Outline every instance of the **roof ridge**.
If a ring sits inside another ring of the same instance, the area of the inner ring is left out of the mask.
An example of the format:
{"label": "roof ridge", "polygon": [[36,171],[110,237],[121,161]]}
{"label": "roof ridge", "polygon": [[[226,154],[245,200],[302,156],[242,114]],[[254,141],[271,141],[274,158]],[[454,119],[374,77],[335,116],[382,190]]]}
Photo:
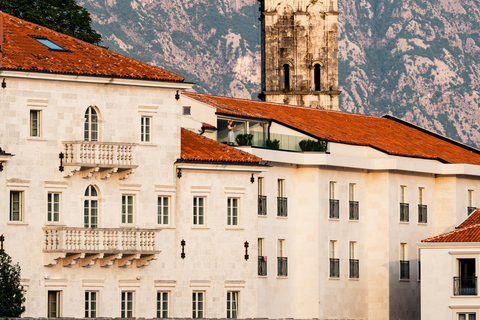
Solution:
{"label": "roof ridge", "polygon": [[197,94],[198,95],[208,97],[216,97],[222,99],[230,99],[239,101],[243,101],[252,103],[268,104],[281,106],[289,108],[295,108],[305,110],[310,110],[320,112],[325,112],[343,114],[347,114],[349,115],[370,118],[382,119],[382,117],[373,115],[362,114],[358,113],[353,113],[345,111],[339,110],[332,110],[320,109],[309,107],[296,105],[284,104],[286,103],[270,102],[257,100],[253,100],[244,98],[230,97],[223,96],[210,94],[195,92],[189,92],[185,91],[181,94],[193,95]]}

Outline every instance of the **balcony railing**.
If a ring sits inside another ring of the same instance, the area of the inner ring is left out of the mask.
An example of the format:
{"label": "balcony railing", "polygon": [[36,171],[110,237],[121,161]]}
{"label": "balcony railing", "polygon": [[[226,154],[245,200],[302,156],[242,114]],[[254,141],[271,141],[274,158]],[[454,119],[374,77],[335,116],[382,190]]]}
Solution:
{"label": "balcony railing", "polygon": [[339,267],[340,260],[335,258],[331,258],[329,259],[330,263],[330,278],[339,278],[340,276],[340,265]]}
{"label": "balcony railing", "polygon": [[427,205],[418,205],[418,222],[421,223],[427,223]]}
{"label": "balcony railing", "polygon": [[125,262],[128,266],[131,261],[141,259],[148,256],[150,261],[153,257],[152,256],[160,252],[156,245],[156,235],[160,230],[148,229],[112,228],[82,228],[60,227],[44,227],[44,247],[43,252],[53,254],[55,260],[71,257],[78,259],[92,258],[99,259],[115,256],[113,259],[120,259],[127,256]]}
{"label": "balcony railing", "polygon": [[282,217],[287,217],[288,212],[287,211],[287,198],[285,197],[277,197],[277,216]]}
{"label": "balcony railing", "polygon": [[477,295],[477,277],[475,276],[464,276],[460,277],[455,277],[453,278],[454,286],[454,294],[455,296],[460,295]]}
{"label": "balcony railing", "polygon": [[357,201],[350,201],[349,204],[349,219],[352,220],[359,220],[359,202]]}
{"label": "balcony railing", "polygon": [[68,141],[64,143],[65,152],[64,165],[68,166],[87,167],[114,168],[128,169],[136,167],[134,160],[134,149],[136,144],[130,143],[110,143],[100,142],[78,141]]}
{"label": "balcony railing", "polygon": [[359,278],[359,260],[357,259],[350,259],[350,270],[349,277],[352,278]]}
{"label": "balcony railing", "polygon": [[408,280],[410,277],[409,265],[409,261],[407,260],[400,260],[400,279],[404,280]]}
{"label": "balcony railing", "polygon": [[467,215],[469,215],[473,213],[476,209],[476,207],[467,207]]}
{"label": "balcony railing", "polygon": [[334,219],[339,219],[339,200],[331,199],[329,201],[330,210],[329,211],[329,218]]}
{"label": "balcony railing", "polygon": [[288,258],[286,257],[277,257],[277,275],[280,276],[287,276],[288,274]]}
{"label": "balcony railing", "polygon": [[267,197],[262,195],[259,195],[258,198],[258,215],[267,215]]}
{"label": "balcony railing", "polygon": [[266,276],[267,274],[267,257],[265,256],[258,256],[258,275],[261,276]]}
{"label": "balcony railing", "polygon": [[409,204],[407,203],[400,203],[400,221],[404,222],[408,222],[409,220]]}

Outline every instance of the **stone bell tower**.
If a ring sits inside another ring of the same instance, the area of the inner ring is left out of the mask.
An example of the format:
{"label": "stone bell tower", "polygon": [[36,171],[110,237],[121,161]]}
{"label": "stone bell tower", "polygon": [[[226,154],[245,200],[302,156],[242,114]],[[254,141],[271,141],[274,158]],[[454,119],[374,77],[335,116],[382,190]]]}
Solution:
{"label": "stone bell tower", "polygon": [[258,0],[260,4],[262,28],[262,92],[259,97],[264,101],[290,104],[332,110],[338,110],[338,97],[340,93],[338,89],[338,46],[337,25],[338,17],[337,0]]}

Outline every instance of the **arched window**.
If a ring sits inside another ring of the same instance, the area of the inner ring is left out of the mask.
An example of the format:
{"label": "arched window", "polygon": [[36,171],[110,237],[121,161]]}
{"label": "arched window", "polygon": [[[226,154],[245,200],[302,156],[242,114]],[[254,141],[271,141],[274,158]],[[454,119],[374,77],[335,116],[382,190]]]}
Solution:
{"label": "arched window", "polygon": [[91,185],[87,187],[85,192],[84,209],[84,228],[98,228],[98,194],[96,188]]}
{"label": "arched window", "polygon": [[320,77],[321,79],[321,73],[320,66],[319,64],[315,64],[314,67],[314,90],[316,91],[320,91],[321,89],[321,82]]}
{"label": "arched window", "polygon": [[98,141],[98,116],[96,111],[91,105],[86,111],[85,115],[84,134],[84,140],[87,141]]}
{"label": "arched window", "polygon": [[289,90],[290,90],[290,67],[288,64],[284,64],[283,67],[283,79],[284,89]]}

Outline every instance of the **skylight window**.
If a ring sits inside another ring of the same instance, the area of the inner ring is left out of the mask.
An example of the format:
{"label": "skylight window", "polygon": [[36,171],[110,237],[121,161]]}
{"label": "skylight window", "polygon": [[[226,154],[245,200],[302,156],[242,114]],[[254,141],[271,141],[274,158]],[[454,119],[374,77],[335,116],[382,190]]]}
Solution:
{"label": "skylight window", "polygon": [[48,47],[50,50],[55,51],[62,51],[66,52],[69,50],[67,50],[59,45],[58,45],[52,41],[45,37],[38,37],[34,36],[33,38],[42,44]]}

